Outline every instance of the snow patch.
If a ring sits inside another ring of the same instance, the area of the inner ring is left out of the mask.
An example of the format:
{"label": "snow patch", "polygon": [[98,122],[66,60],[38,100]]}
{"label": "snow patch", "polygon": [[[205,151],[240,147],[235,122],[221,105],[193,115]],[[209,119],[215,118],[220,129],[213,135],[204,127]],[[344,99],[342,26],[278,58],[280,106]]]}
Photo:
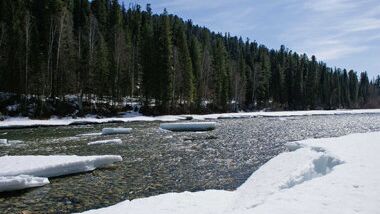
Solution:
{"label": "snow patch", "polygon": [[336,166],[343,163],[343,162],[333,157],[331,157],[325,154],[324,154],[312,161],[312,166],[308,168],[297,176],[294,176],[287,181],[285,185],[280,186],[280,189],[284,189],[291,188],[302,183],[313,179],[319,177],[323,176],[331,172],[332,169]]}

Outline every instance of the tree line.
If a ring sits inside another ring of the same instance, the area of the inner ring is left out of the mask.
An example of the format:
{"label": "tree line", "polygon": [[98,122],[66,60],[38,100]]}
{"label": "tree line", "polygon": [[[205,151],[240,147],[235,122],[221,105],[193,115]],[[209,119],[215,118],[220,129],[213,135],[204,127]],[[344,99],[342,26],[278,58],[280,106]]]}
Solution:
{"label": "tree line", "polygon": [[137,3],[126,7],[115,0],[1,0],[0,5],[0,91],[43,97],[62,98],[68,94],[77,94],[81,99],[95,97],[118,101],[126,97],[132,97],[140,100],[145,109],[153,109],[157,113],[223,112],[230,111],[263,109],[267,108],[292,110],[301,109],[323,109],[373,107],[379,106],[380,84],[380,76],[370,81],[366,72],[360,73],[350,70],[329,67],[314,56],[309,58],[306,54],[299,54],[281,46],[279,50],[270,49],[256,42],[227,34],[216,33],[164,11],[160,14],[153,14],[150,4],[144,10]]}

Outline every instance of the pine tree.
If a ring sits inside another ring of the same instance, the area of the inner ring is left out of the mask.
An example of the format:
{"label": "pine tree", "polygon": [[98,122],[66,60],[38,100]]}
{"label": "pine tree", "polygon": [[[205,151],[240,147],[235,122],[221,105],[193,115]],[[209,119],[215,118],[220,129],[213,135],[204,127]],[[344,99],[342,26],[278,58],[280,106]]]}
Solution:
{"label": "pine tree", "polygon": [[350,98],[351,104],[350,102],[350,107],[356,107],[358,96],[358,78],[356,73],[352,70],[350,70],[349,73],[349,84]]}
{"label": "pine tree", "polygon": [[316,90],[317,87],[316,86],[317,68],[318,63],[317,65],[316,57],[314,56],[312,56],[312,60],[311,60],[309,68],[307,72],[305,92],[306,101],[307,105],[310,109],[314,109],[317,95]]}
{"label": "pine tree", "polygon": [[226,111],[227,109],[228,93],[228,84],[227,63],[227,53],[224,45],[222,39],[218,38],[220,39],[217,39],[216,44],[214,49],[213,70],[214,68],[215,84],[215,94],[214,101],[216,102],[218,110]]}
{"label": "pine tree", "polygon": [[347,71],[344,68],[343,73],[343,74],[341,78],[341,93],[342,99],[341,97],[342,105],[345,107],[349,107],[351,102],[350,99],[350,95],[349,80]]}
{"label": "pine tree", "polygon": [[106,80],[109,80],[109,68],[108,53],[108,49],[105,41],[103,37],[101,36],[98,42],[96,49],[95,61],[94,72],[94,87],[95,93],[101,97],[102,97],[109,94],[109,82]]}
{"label": "pine tree", "polygon": [[194,89],[195,93],[194,94],[195,98],[195,102],[197,110],[198,111],[200,110],[200,106],[202,101],[202,96],[204,93],[204,88],[202,83],[203,79],[202,73],[201,56],[201,51],[199,42],[197,38],[193,37],[191,41],[191,46],[190,51],[192,63],[192,67],[194,79],[194,83],[195,87]]}
{"label": "pine tree", "polygon": [[192,67],[192,62],[190,56],[189,49],[187,43],[187,39],[184,31],[181,27],[178,33],[178,37],[180,61],[183,80],[182,85],[184,93],[184,98],[186,102],[187,108],[188,110],[193,101],[194,95],[194,79]]}
{"label": "pine tree", "polygon": [[368,77],[367,72],[362,72],[360,76],[359,91],[359,98],[362,105],[366,104],[368,102],[369,94],[369,89],[370,85]]}
{"label": "pine tree", "polygon": [[269,97],[269,92],[271,73],[271,67],[269,55],[265,47],[260,45],[259,50],[259,57],[258,61],[260,62],[259,65],[257,73],[258,77],[257,87],[256,90],[258,107],[261,108],[265,107],[268,105]]}
{"label": "pine tree", "polygon": [[141,57],[141,62],[143,75],[142,80],[142,86],[143,92],[145,99],[145,104],[148,105],[151,98],[155,97],[155,92],[159,91],[159,85],[157,80],[155,77],[155,73],[153,72],[155,67],[155,57],[154,50],[155,52],[154,43],[154,37],[152,17],[152,11],[149,3],[147,6],[147,11],[143,17],[142,36],[142,40],[143,40],[141,53],[143,57]]}
{"label": "pine tree", "polygon": [[170,113],[171,109],[169,104],[174,103],[174,98],[173,76],[174,78],[173,71],[173,65],[172,42],[172,34],[169,21],[169,17],[166,10],[161,14],[160,19],[160,28],[158,42],[159,40],[158,53],[159,57],[158,66],[159,71],[155,71],[159,74],[160,88],[159,100],[161,100],[162,112]]}
{"label": "pine tree", "polygon": [[285,96],[284,92],[285,86],[284,88],[285,74],[285,59],[286,51],[284,46],[281,46],[280,50],[277,57],[276,58],[276,53],[273,53],[272,60],[272,76],[271,80],[272,91],[273,101],[282,105],[285,101]]}
{"label": "pine tree", "polygon": [[[126,43],[126,39],[124,31],[122,27],[123,22],[120,5],[117,0],[111,0],[111,6],[109,18],[109,25],[111,28],[110,47],[112,55],[112,62],[114,62],[110,64],[110,78],[109,82],[112,83],[111,88],[113,98],[120,99],[120,88],[122,85],[120,84],[121,80],[121,73],[123,62],[125,58],[125,54],[127,50]],[[123,87],[127,87],[126,85]]]}

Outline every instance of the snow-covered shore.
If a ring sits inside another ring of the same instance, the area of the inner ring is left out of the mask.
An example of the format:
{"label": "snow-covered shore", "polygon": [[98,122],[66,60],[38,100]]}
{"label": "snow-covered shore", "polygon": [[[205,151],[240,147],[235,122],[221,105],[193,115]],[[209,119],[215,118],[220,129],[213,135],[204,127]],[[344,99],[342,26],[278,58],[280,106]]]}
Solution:
{"label": "snow-covered shore", "polygon": [[121,156],[107,155],[109,156],[4,156],[0,157],[0,191],[8,191],[40,186],[48,184],[48,177],[54,177],[90,171],[103,167],[122,160]]}
{"label": "snow-covered shore", "polygon": [[233,213],[237,214],[250,213],[260,214],[275,213],[316,213],[354,213],[369,214],[378,213],[380,206],[380,132],[375,133],[355,134],[337,138],[313,139],[288,144],[290,151],[281,154],[271,160],[251,175],[244,184],[234,191],[210,190],[199,192],[170,193],[131,201],[125,201],[110,207],[86,212],[88,214],[103,213],[101,214],[114,213],[126,214],[131,213],[151,213],[164,214],[175,213],[179,214],[196,213],[201,214],[210,213]]}
{"label": "snow-covered shore", "polygon": [[295,111],[264,112],[251,112],[229,113],[202,115],[168,115],[155,117],[143,116],[122,117],[104,118],[99,119],[94,117],[79,118],[75,119],[69,118],[54,118],[47,120],[34,120],[27,118],[19,117],[13,118],[9,118],[3,121],[0,121],[0,129],[13,128],[23,128],[41,126],[66,126],[71,125],[92,124],[96,124],[118,122],[135,122],[148,121],[171,122],[183,120],[186,120],[190,117],[196,120],[225,119],[235,118],[266,117],[278,117],[301,116],[324,115],[360,114],[380,114],[380,109],[362,109],[360,110],[333,110]]}

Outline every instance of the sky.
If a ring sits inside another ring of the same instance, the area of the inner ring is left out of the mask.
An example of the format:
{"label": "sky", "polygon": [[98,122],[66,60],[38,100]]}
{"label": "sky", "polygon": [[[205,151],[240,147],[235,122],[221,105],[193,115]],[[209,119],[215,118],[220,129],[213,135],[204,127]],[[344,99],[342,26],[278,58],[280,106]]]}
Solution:
{"label": "sky", "polygon": [[313,54],[320,60],[326,62],[329,66],[350,69],[360,72],[367,71],[370,78],[380,75],[380,0],[207,0],[122,0],[127,7],[130,3],[138,3],[145,8],[146,3],[151,3],[154,13],[161,13],[165,7],[169,13],[175,14],[186,20],[191,19],[194,24],[206,27],[216,32],[229,32],[233,35],[240,36],[265,45],[270,48],[278,49],[282,45],[298,53],[306,53],[310,58]]}

